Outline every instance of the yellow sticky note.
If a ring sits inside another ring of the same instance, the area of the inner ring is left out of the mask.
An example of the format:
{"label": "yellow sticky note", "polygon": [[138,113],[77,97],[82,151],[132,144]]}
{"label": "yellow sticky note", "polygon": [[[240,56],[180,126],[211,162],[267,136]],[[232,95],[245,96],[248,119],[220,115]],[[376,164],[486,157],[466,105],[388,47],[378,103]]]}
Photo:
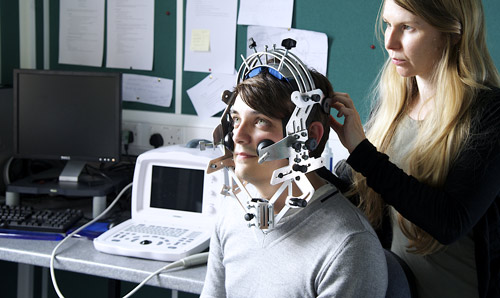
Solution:
{"label": "yellow sticky note", "polygon": [[206,29],[193,29],[191,33],[191,43],[190,47],[191,51],[197,51],[208,52],[210,49],[210,30]]}

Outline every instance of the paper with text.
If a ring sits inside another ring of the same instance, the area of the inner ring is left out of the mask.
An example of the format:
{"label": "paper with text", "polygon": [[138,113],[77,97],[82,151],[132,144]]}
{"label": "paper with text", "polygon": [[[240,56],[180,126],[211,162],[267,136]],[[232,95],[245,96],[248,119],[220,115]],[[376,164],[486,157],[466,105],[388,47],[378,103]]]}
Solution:
{"label": "paper with text", "polygon": [[233,74],[212,74],[203,79],[200,83],[199,83],[186,91],[198,115],[202,118],[207,118],[223,110],[226,106],[222,99],[222,93],[226,90],[232,91],[235,85],[236,79],[236,75],[233,68]]}
{"label": "paper with text", "polygon": [[191,39],[191,51],[197,51],[208,52],[210,49],[210,31],[205,29],[194,29],[192,30]]}
{"label": "paper with text", "polygon": [[58,63],[101,67],[103,62],[104,42],[104,18],[105,0],[66,0],[60,2],[59,29],[59,52]]}
{"label": "paper with text", "polygon": [[[230,74],[234,72],[236,39],[236,19],[237,1],[231,0],[220,0],[216,1],[208,0],[187,0],[186,9],[186,18],[185,51],[184,70],[189,71],[223,73]],[[196,47],[192,48],[192,42],[198,40],[192,36],[193,32],[199,32],[200,28],[209,32],[209,51],[199,51]]]}
{"label": "paper with text", "polygon": [[172,99],[173,89],[173,80],[149,76],[130,74],[123,74],[122,87],[122,95],[123,101],[137,102],[142,103],[166,107],[170,107]]}
{"label": "paper with text", "polygon": [[[283,39],[288,38],[294,39],[297,43],[296,47],[291,50],[298,58],[310,68],[312,68],[325,75],[327,71],[328,49],[328,38],[325,33],[296,29],[287,29],[267,27],[257,26],[248,26],[247,33],[247,38],[253,38],[257,44],[256,51],[264,51],[267,44],[271,48],[275,45],[280,48]],[[247,56],[254,53],[254,50],[247,48]]]}
{"label": "paper with text", "polygon": [[147,70],[151,71],[153,67],[154,41],[154,0],[108,0],[107,11],[107,60],[106,67],[113,68],[122,68],[143,70]]}
{"label": "paper with text", "polygon": [[291,28],[292,22],[294,0],[240,0],[240,5],[238,17],[238,24],[243,25],[254,25],[285,28]]}

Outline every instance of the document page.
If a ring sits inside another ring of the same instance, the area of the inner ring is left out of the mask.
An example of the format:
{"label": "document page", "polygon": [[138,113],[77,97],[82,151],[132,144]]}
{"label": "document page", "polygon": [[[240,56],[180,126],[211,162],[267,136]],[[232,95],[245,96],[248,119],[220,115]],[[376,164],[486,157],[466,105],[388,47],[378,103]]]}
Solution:
{"label": "document page", "polygon": [[234,70],[235,61],[236,19],[237,1],[231,0],[220,0],[216,1],[208,0],[187,0],[186,9],[185,55],[184,66],[184,71],[210,72],[232,74]]}
{"label": "document page", "polygon": [[153,67],[154,41],[154,0],[108,0],[107,19],[107,62],[106,66],[112,68],[121,68],[145,70],[151,71]]}
{"label": "document page", "polygon": [[69,64],[101,67],[103,62],[104,40],[104,18],[105,0],[88,0],[84,1],[78,0],[65,0],[60,2],[59,29],[59,57],[58,62],[61,64]]}

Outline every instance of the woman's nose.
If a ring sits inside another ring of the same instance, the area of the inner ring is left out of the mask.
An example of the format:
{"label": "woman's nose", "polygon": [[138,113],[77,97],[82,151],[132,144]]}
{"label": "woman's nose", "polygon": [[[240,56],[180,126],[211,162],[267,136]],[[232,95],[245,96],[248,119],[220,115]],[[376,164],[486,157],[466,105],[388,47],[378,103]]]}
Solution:
{"label": "woman's nose", "polygon": [[393,31],[394,30],[387,30],[385,36],[385,46],[386,50],[394,50],[399,48],[400,46],[400,42],[398,33]]}

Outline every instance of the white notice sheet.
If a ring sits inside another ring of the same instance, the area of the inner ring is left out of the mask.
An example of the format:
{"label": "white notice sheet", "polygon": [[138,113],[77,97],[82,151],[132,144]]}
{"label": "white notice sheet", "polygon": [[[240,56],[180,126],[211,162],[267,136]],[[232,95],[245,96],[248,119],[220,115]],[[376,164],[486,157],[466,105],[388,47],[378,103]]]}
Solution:
{"label": "white notice sheet", "polygon": [[236,19],[237,1],[233,0],[187,0],[186,10],[185,54],[184,71],[210,72],[232,74],[234,71],[235,55],[236,25]]}
{"label": "white notice sheet", "polygon": [[104,16],[105,0],[65,0],[60,2],[59,29],[59,53],[58,62],[61,64],[69,64],[101,67],[103,62],[104,40]]}
{"label": "white notice sheet", "polygon": [[200,118],[207,118],[224,109],[226,106],[222,99],[222,93],[226,90],[232,91],[236,82],[236,75],[233,68],[233,74],[212,74],[208,76],[199,83],[186,91],[197,113]]}
{"label": "white notice sheet", "polygon": [[123,84],[122,88],[123,92],[123,100],[126,101],[137,102],[161,106],[165,107],[169,107],[171,104],[173,89],[173,80],[149,76],[130,74],[123,74]]}
{"label": "white notice sheet", "polygon": [[[292,21],[294,0],[240,0],[240,5],[238,17],[238,24],[243,25],[254,25],[285,28],[291,28]],[[312,6],[314,2],[311,1]]]}
{"label": "white notice sheet", "polygon": [[153,67],[154,41],[154,0],[108,0],[107,11],[107,62],[106,67],[113,68],[121,68],[145,70],[151,71]]}
{"label": "white notice sheet", "polygon": [[[253,38],[257,45],[256,51],[264,51],[266,45],[272,48],[274,44],[278,47],[282,47],[281,43],[283,39],[290,38],[295,39],[298,45],[290,51],[294,54],[304,63],[310,68],[312,68],[325,75],[327,74],[328,46],[328,39],[326,33],[295,29],[288,29],[257,26],[248,26],[247,33],[247,39]],[[247,56],[254,53],[254,50],[247,48]]]}

